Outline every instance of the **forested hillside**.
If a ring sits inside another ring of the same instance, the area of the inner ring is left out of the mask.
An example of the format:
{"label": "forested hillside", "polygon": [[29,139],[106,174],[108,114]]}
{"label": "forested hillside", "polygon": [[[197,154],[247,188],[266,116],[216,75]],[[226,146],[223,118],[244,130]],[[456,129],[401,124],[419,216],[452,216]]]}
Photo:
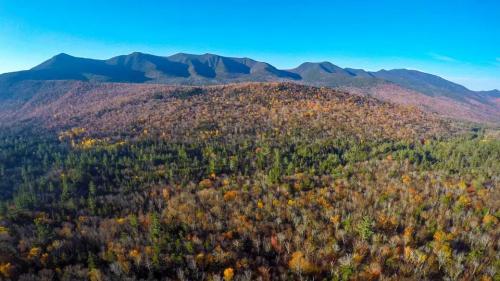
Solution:
{"label": "forested hillside", "polygon": [[246,84],[203,87],[67,82],[60,82],[57,93],[42,85],[34,96],[4,104],[0,111],[0,278],[7,280],[397,280],[498,280],[500,276],[499,242],[500,192],[500,138],[496,128],[474,126],[443,119],[415,108],[396,105],[329,89],[285,83]]}

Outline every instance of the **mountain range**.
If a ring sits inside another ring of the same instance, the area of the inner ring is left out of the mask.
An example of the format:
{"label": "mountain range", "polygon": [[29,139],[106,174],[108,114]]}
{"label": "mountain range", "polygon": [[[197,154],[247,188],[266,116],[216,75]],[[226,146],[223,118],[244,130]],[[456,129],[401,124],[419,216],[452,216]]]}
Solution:
{"label": "mountain range", "polygon": [[[100,83],[108,82],[184,85],[209,85],[248,82],[279,82],[283,81],[322,87],[329,87],[360,95],[368,95],[386,101],[413,106],[448,117],[476,122],[500,123],[500,91],[474,91],[435,75],[407,69],[382,70],[374,72],[366,71],[362,69],[342,68],[329,62],[306,62],[293,69],[279,69],[268,63],[246,58],[227,57],[211,54],[196,55],[181,53],[165,57],[136,52],[131,54],[118,56],[105,60],[101,60],[75,57],[63,53],[55,56],[29,70],[0,74],[0,103],[21,104],[28,101],[41,89],[45,87],[45,81],[58,80],[73,80]],[[61,91],[65,89],[53,89],[53,91]]]}

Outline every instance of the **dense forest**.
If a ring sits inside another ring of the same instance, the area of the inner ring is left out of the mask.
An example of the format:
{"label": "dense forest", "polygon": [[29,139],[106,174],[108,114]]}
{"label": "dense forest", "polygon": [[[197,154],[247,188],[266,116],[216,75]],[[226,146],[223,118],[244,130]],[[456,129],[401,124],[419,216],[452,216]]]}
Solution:
{"label": "dense forest", "polygon": [[37,109],[17,121],[4,119],[0,132],[0,280],[427,280],[500,280],[500,135],[498,129],[448,121],[417,110],[331,90],[283,83],[204,87],[175,87],[141,86],[140,91],[120,90],[118,85],[84,85],[87,94],[38,97]]}

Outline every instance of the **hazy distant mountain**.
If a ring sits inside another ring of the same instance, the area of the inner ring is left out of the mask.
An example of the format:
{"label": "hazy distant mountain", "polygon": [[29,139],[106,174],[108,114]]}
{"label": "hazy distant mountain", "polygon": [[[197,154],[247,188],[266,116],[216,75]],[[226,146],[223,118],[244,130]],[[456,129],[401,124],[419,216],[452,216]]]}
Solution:
{"label": "hazy distant mountain", "polygon": [[[413,70],[399,69],[392,70],[382,70],[372,73],[375,77],[383,79],[422,93],[432,96],[446,96],[455,99],[463,100],[468,95],[474,94],[474,92],[461,85],[446,80],[438,76]],[[480,98],[477,94],[476,98]]]}
{"label": "hazy distant mountain", "polygon": [[437,76],[413,70],[400,69],[371,72],[360,69],[342,68],[329,62],[312,63],[307,61],[296,68],[288,70],[281,70],[267,63],[245,58],[235,58],[209,54],[197,55],[181,53],[165,57],[136,52],[131,54],[119,56],[106,60],[100,60],[74,57],[66,54],[60,54],[29,70],[9,73],[0,75],[0,99],[25,99],[44,85],[33,81],[62,80],[70,80],[98,82],[149,83],[184,85],[204,85],[249,82],[289,81],[304,84],[345,89],[354,93],[373,96],[394,102],[415,105],[430,111],[441,113],[451,117],[477,121],[500,122],[500,97],[499,90],[476,92]]}
{"label": "hazy distant mountain", "polygon": [[490,102],[496,103],[496,104],[500,106],[500,91],[498,90],[493,90],[489,91],[483,91],[475,92],[482,96],[487,100]]}

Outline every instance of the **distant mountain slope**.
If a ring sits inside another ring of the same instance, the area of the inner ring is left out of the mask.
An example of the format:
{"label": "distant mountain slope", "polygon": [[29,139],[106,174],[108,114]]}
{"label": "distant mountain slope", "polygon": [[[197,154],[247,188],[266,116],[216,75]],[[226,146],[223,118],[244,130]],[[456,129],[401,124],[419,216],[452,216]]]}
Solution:
{"label": "distant mountain slope", "polygon": [[312,63],[308,62],[289,70],[281,70],[267,63],[245,58],[226,57],[212,54],[197,55],[181,53],[170,56],[158,56],[136,52],[131,54],[119,56],[106,60],[98,60],[74,57],[66,54],[60,54],[29,70],[9,73],[0,75],[0,100],[12,105],[18,100],[27,100],[42,84],[35,81],[62,80],[72,80],[92,82],[111,82],[183,85],[210,85],[243,82],[273,82],[286,81],[309,85],[346,89],[361,95],[370,95],[398,103],[414,105],[426,110],[437,112],[449,117],[479,122],[500,123],[500,97],[499,90],[476,92],[437,76],[413,70],[400,69],[369,72],[361,69],[341,68],[329,62]]}
{"label": "distant mountain slope", "polygon": [[[466,120],[480,123],[487,122],[500,124],[500,103],[493,105],[495,100],[489,97],[490,103],[481,103],[470,99],[468,102],[461,102],[446,96],[432,96],[400,86],[396,84],[380,84],[371,87],[361,88],[344,86],[339,88],[345,91],[355,94],[366,96],[371,96],[381,100],[392,102],[398,104],[417,107],[428,112],[433,112],[451,118],[461,120]],[[488,94],[484,94],[485,98]]]}
{"label": "distant mountain slope", "polygon": [[470,90],[461,85],[446,80],[438,76],[413,70],[399,69],[393,70],[383,70],[376,72],[371,72],[375,77],[386,80],[430,96],[445,96],[453,99],[465,101],[466,98],[471,98],[483,102],[487,102],[481,95]]}
{"label": "distant mountain slope", "polygon": [[491,103],[493,103],[500,107],[500,91],[498,90],[493,90],[489,91],[482,91],[476,92]]}
{"label": "distant mountain slope", "polygon": [[168,57],[157,56],[135,52],[129,55],[118,56],[107,60],[99,60],[74,57],[66,54],[60,54],[29,70],[4,74],[0,75],[0,96],[6,91],[5,87],[11,86],[15,83],[28,80],[72,80],[97,82],[161,83],[170,84],[194,84],[198,85],[250,81],[300,80],[300,76],[294,73],[277,69],[272,65],[246,58],[232,58],[209,54],[200,55],[178,54]]}

